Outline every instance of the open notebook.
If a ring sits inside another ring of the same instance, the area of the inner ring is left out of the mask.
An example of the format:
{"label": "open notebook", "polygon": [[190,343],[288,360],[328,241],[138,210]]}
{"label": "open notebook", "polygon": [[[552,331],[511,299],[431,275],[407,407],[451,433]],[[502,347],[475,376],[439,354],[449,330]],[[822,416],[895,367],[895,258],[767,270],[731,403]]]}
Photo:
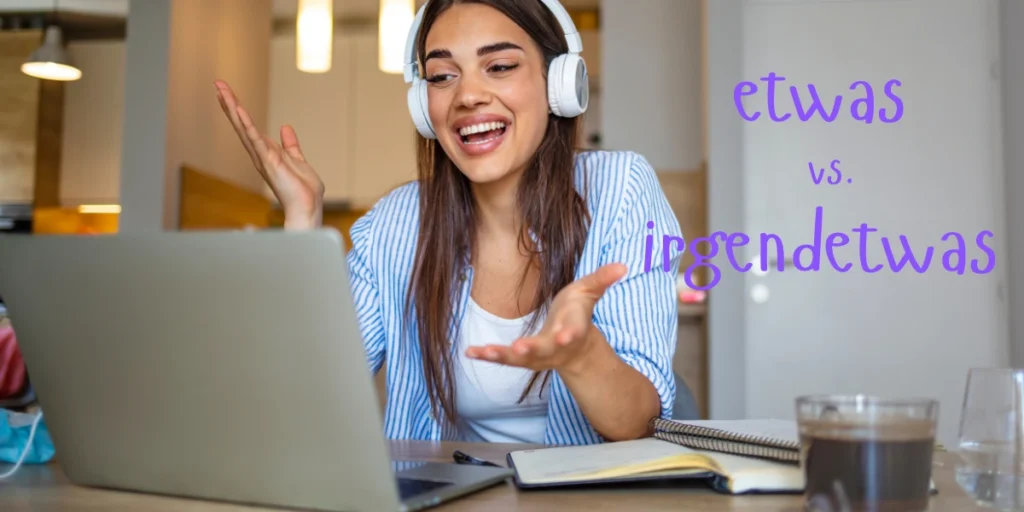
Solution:
{"label": "open notebook", "polygon": [[[798,428],[795,421],[777,420],[712,420],[684,421],[657,419],[651,421],[655,435],[644,439],[591,445],[524,450],[508,453],[508,466],[515,471],[514,479],[517,486],[523,489],[613,483],[650,480],[697,479],[705,481],[715,491],[731,494],[764,493],[802,493],[804,486],[804,476],[800,464],[800,446]],[[937,492],[932,482],[932,493]]]}
{"label": "open notebook", "polygon": [[582,446],[559,447],[509,452],[507,459],[508,465],[515,471],[514,480],[517,486],[522,489],[617,483],[652,480],[703,480],[715,491],[731,494],[760,493],[801,493],[804,486],[804,476],[798,464],[781,463],[762,459],[693,449],[653,437],[643,439]]}

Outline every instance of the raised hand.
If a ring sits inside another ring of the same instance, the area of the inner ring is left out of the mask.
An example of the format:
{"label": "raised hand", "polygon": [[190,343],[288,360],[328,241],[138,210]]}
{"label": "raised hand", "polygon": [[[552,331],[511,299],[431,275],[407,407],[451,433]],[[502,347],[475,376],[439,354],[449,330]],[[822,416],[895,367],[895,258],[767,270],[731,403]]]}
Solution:
{"label": "raised hand", "polygon": [[221,80],[216,80],[215,86],[220,104],[256,167],[279,201],[284,212],[286,229],[307,229],[319,227],[322,221],[322,211],[324,188],[323,182],[306,160],[301,150],[294,129],[287,125],[281,127],[279,144],[256,128],[247,112],[239,103],[229,85]]}
{"label": "raised hand", "polygon": [[559,292],[552,303],[541,331],[535,335],[519,339],[509,346],[497,345],[478,346],[467,349],[467,357],[513,366],[528,368],[537,371],[549,370],[577,372],[584,371],[592,354],[608,353],[598,345],[607,342],[592,322],[594,307],[609,287],[625,275],[627,270],[623,264],[604,265],[596,271],[568,285]]}

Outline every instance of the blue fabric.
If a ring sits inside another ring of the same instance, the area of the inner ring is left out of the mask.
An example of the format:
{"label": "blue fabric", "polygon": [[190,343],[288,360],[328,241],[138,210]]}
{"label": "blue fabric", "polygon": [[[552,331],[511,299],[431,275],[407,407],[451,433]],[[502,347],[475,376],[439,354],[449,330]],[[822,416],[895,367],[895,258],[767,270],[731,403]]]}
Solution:
{"label": "blue fabric", "polygon": [[12,464],[17,462],[26,448],[30,449],[24,459],[23,464],[40,464],[49,462],[55,456],[55,449],[44,418],[41,417],[29,447],[29,437],[35,415],[18,413],[0,408],[0,461]]}
{"label": "blue fabric", "polygon": [[[663,418],[671,418],[676,391],[672,368],[678,323],[676,281],[683,249],[673,244],[669,249],[669,270],[663,270],[663,235],[682,237],[680,226],[647,159],[633,152],[596,151],[580,153],[576,159],[575,182],[590,208],[591,224],[584,252],[578,264],[576,278],[582,277],[609,263],[625,263],[629,274],[610,288],[596,307],[593,320],[622,359],[648,378],[660,394]],[[385,434],[389,439],[460,440],[460,433],[432,416],[415,326],[403,326],[405,294],[413,271],[419,212],[418,184],[413,182],[397,188],[377,202],[350,230],[353,245],[347,256],[356,311],[370,369],[375,375],[386,362],[387,396],[385,412]],[[544,442],[550,444],[590,444],[602,442],[557,374],[553,374],[549,382],[549,405]],[[462,304],[456,304],[452,346],[457,345],[459,319],[466,308],[473,277],[471,267],[462,278]],[[645,272],[645,251],[648,235],[653,235],[652,269]]]}

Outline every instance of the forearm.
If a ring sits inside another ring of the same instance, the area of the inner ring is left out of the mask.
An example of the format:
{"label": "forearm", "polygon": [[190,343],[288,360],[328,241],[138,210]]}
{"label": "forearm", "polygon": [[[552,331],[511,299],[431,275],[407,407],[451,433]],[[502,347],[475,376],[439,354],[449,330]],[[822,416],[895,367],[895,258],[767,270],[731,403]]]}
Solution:
{"label": "forearm", "polygon": [[621,359],[597,328],[592,328],[591,339],[587,341],[590,348],[573,364],[559,370],[559,374],[582,411],[597,432],[610,441],[634,439],[646,436],[650,419],[659,415],[661,410],[661,401],[656,389],[647,377]]}

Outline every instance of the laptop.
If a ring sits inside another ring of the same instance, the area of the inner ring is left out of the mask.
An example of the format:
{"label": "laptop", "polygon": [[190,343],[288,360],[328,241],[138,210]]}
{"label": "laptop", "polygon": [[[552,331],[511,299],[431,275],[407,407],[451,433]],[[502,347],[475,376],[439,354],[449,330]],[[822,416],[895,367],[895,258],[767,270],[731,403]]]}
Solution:
{"label": "laptop", "polygon": [[86,486],[296,509],[374,511],[424,509],[500,483],[513,474],[506,468],[392,460],[352,301],[343,246],[339,232],[327,229],[304,232],[174,232],[86,236],[0,235],[0,287],[63,471],[73,483]]}

